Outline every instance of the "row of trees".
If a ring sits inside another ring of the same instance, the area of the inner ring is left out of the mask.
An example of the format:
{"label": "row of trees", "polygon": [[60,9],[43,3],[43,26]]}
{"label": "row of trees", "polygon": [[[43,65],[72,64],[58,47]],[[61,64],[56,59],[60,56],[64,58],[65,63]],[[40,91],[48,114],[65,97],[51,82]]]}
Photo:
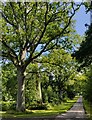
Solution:
{"label": "row of trees", "polygon": [[[92,92],[91,93],[92,89],[92,86],[91,88],[92,84],[92,20],[89,21],[91,21],[90,25],[87,25],[88,27],[87,31],[85,33],[85,37],[84,41],[80,44],[80,46],[79,50],[74,52],[73,56],[77,58],[76,59],[79,61],[80,65],[80,69],[79,70],[83,69],[82,68],[84,69],[84,73],[86,77],[85,76],[85,81],[83,85],[83,95],[85,98],[86,99],[92,104],[92,94],[91,96]],[[89,3],[85,3],[86,8],[86,12],[92,11],[92,1]]]}
{"label": "row of trees", "polygon": [[79,50],[74,53],[75,58],[76,57],[80,64],[79,70],[82,71],[80,70],[84,69],[84,74],[86,75],[85,82],[83,86],[83,94],[86,99],[91,102],[92,102],[92,95],[91,97],[92,92],[91,94],[92,89],[91,84],[92,86],[92,24],[91,24],[86,32],[86,35],[85,39],[81,44]]}
{"label": "row of trees", "polygon": [[[67,98],[73,99],[72,98],[79,92],[80,92],[81,83],[83,82],[80,76],[81,76],[77,71],[77,63],[75,63],[75,60],[73,60],[70,54],[66,52],[65,51],[65,50],[61,48],[59,49],[54,49],[47,55],[41,56],[41,58],[36,61],[28,66],[27,71],[26,69],[25,81],[26,105],[26,107],[30,107],[32,104],[33,103],[48,103],[59,104],[64,100]],[[3,77],[2,75],[3,81],[2,80],[3,89],[3,101],[16,101],[17,93],[17,84],[16,77],[17,71],[11,63],[6,64],[8,65],[4,64],[2,67],[2,69]],[[80,86],[79,84],[80,81]],[[39,60],[39,64],[38,62]]]}

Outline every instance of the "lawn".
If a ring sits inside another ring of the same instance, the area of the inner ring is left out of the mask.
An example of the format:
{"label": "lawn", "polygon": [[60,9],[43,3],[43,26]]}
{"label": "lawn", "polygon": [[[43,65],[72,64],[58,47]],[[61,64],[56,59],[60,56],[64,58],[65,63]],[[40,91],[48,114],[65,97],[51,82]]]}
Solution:
{"label": "lawn", "polygon": [[84,107],[87,114],[90,119],[91,120],[92,120],[92,103],[88,102],[87,100],[83,100]]}
{"label": "lawn", "polygon": [[0,112],[0,116],[4,118],[15,117],[20,118],[24,117],[22,118],[26,117],[24,118],[28,117],[26,118],[31,117],[46,116],[53,116],[54,115],[55,116],[59,114],[63,113],[70,109],[76,101],[77,101],[78,97],[76,97],[72,100],[66,100],[68,101],[61,103],[63,104],[57,105],[51,106],[51,104],[48,110],[25,110],[27,111],[23,113],[14,111],[2,111]]}

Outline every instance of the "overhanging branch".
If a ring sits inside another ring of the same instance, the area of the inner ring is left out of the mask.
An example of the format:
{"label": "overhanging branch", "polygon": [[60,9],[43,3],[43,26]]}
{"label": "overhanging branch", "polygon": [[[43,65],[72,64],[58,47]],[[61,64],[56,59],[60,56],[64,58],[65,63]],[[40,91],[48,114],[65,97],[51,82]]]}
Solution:
{"label": "overhanging branch", "polygon": [[18,65],[18,58],[14,50],[7,45],[6,42],[5,43],[2,39],[2,44],[5,46],[8,51],[7,55],[8,54],[9,54],[11,59],[12,61],[12,59],[16,60],[16,61]]}
{"label": "overhanging branch", "polygon": [[5,21],[17,29],[17,26],[12,22],[8,20],[7,16],[5,16],[3,12],[0,11],[0,12],[2,16],[5,20]]}

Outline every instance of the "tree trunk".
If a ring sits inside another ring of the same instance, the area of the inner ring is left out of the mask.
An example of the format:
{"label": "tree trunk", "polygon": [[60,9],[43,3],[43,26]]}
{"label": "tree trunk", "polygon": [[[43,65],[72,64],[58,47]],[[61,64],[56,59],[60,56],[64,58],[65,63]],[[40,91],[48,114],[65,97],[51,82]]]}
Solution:
{"label": "tree trunk", "polygon": [[39,95],[39,99],[42,104],[42,91],[41,86],[41,82],[40,79],[38,85]]}
{"label": "tree trunk", "polygon": [[21,112],[25,111],[25,81],[24,77],[25,79],[24,72],[21,68],[19,69],[18,70],[17,77],[18,85],[17,98],[17,102],[16,109],[17,111],[21,111]]}
{"label": "tree trunk", "polygon": [[37,75],[36,86],[37,94],[37,98],[40,103],[42,103],[42,93],[41,82],[39,78],[41,76]]}

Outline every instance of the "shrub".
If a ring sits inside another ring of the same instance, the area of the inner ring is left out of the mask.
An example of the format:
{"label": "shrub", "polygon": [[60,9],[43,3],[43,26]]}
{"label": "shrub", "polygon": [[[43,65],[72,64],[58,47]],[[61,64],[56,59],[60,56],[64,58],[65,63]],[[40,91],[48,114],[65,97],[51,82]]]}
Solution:
{"label": "shrub", "polygon": [[16,108],[16,104],[15,101],[9,101],[5,102],[7,101],[2,101],[2,111],[13,110],[17,109]]}
{"label": "shrub", "polygon": [[44,103],[40,104],[42,103],[37,103],[35,104],[30,104],[32,105],[27,108],[30,110],[47,110],[47,106],[48,108],[47,104],[42,104]]}

